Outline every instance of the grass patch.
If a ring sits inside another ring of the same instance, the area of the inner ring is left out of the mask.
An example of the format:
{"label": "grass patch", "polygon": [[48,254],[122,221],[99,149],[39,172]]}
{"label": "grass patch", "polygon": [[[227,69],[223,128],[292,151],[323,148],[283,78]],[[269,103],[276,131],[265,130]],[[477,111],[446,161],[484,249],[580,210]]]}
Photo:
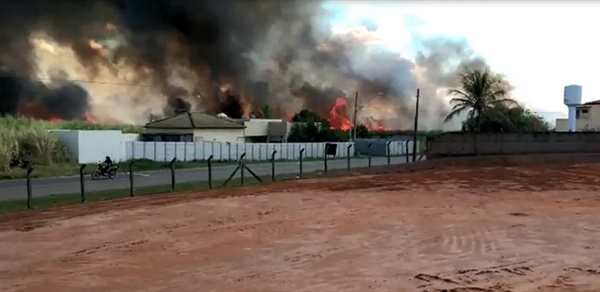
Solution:
{"label": "grass patch", "polygon": [[[42,209],[54,207],[81,204],[81,193],[65,194],[55,195],[33,198],[32,203],[33,209]],[[112,200],[122,198],[126,198],[130,196],[130,191],[128,187],[125,189],[121,189],[91,192],[86,192],[86,203]],[[0,215],[18,212],[27,211],[27,201],[24,199],[14,200],[0,201]],[[169,193],[173,192],[170,185],[163,185],[159,186],[141,187],[134,188],[134,197],[144,196]],[[175,192],[181,193],[206,191],[210,190],[209,185],[207,181],[189,182],[177,184]],[[306,179],[320,177],[334,177],[347,173],[347,170],[330,170],[326,175],[319,171],[315,172],[304,173],[302,179]],[[298,179],[296,174],[282,174],[276,176],[276,181],[272,182],[270,176],[260,176],[264,184],[274,183]],[[214,189],[237,187],[241,186],[241,180],[239,178],[230,180],[227,186],[223,186],[224,180],[215,180],[212,184]],[[244,186],[262,184],[248,174],[244,181]],[[353,169],[352,171],[358,171],[361,169]]]}
{"label": "grass patch", "polygon": [[[34,171],[30,174],[32,178],[42,178],[79,175],[79,171],[80,165],[69,163],[55,163],[50,165],[39,165],[34,167]],[[146,159],[134,160],[134,171],[149,171],[166,169],[170,168],[170,162],[159,162]],[[23,168],[11,168],[4,170],[0,170],[0,180],[21,179],[26,178],[26,174],[27,170]],[[208,166],[206,160],[194,160],[196,161],[176,162],[175,169],[199,168]],[[84,175],[89,175],[97,169],[97,164],[86,164],[84,171]],[[120,172],[127,172],[128,170],[130,161],[117,163]],[[215,166],[236,164],[238,161],[213,161],[211,165]],[[304,158],[303,162],[319,161],[324,160],[321,158]],[[247,161],[247,164],[264,163],[268,163],[271,161]],[[328,161],[339,160],[346,160],[345,156],[344,158],[329,158]],[[294,162],[297,160],[276,160],[276,162]]]}
{"label": "grass patch", "polygon": [[[33,178],[68,176],[78,175],[79,171],[80,165],[68,163],[59,163],[46,166],[42,165],[36,166],[31,174],[32,179]],[[170,167],[170,162],[160,162],[144,159],[134,160],[134,171],[148,171],[166,169]],[[26,174],[27,170],[22,168],[11,168],[4,171],[0,171],[0,180],[19,179],[26,178]],[[202,160],[196,160],[198,161],[176,162],[175,166],[176,169],[194,168],[207,166],[207,162]],[[84,174],[88,175],[97,169],[97,164],[86,164],[84,170]],[[127,162],[117,163],[120,172],[127,172],[129,167],[129,161]],[[213,165],[222,165],[236,163],[234,162],[213,162]]]}

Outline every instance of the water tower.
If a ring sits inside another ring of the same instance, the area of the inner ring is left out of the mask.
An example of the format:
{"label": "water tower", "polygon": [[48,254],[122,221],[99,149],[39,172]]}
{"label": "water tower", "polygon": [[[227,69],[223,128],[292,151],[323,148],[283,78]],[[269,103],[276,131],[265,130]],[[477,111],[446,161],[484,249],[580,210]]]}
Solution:
{"label": "water tower", "polygon": [[581,85],[569,85],[564,87],[564,103],[568,108],[568,128],[570,132],[576,132],[576,112],[577,106],[581,105],[582,89]]}

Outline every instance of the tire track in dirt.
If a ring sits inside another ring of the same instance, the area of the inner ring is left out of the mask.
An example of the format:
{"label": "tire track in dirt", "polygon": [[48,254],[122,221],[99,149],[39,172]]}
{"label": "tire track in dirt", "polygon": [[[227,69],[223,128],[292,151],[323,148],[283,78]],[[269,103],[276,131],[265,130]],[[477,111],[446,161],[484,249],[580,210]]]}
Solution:
{"label": "tire track in dirt", "polygon": [[[505,292],[512,291],[507,284],[496,284],[499,282],[505,283],[506,280],[500,282],[500,279],[519,277],[526,277],[532,270],[533,263],[526,261],[520,261],[514,263],[494,266],[477,269],[468,269],[458,270],[436,274],[418,274],[414,277],[424,283],[419,286],[423,292],[436,291],[471,291],[494,292]],[[493,278],[492,282],[489,278]]]}
{"label": "tire track in dirt", "polygon": [[430,240],[420,243],[416,247],[416,253],[425,256],[433,254],[440,255],[445,258],[449,258],[473,256],[485,256],[496,252],[500,249],[514,249],[517,245],[507,234],[505,230],[497,229],[489,229],[482,227],[479,228],[466,226],[445,225],[440,227],[438,233],[434,236],[435,240]]}
{"label": "tire track in dirt", "polygon": [[88,255],[93,254],[99,251],[118,251],[129,252],[137,246],[149,242],[145,239],[140,240],[127,241],[113,242],[104,242],[103,244],[95,246],[91,248],[88,248],[76,251],[70,254],[71,256]]}
{"label": "tire track in dirt", "polygon": [[594,279],[600,276],[600,270],[592,268],[568,267],[559,272],[544,272],[550,270],[556,270],[552,263],[535,264],[531,261],[521,261],[513,263],[477,269],[458,270],[436,274],[418,274],[413,277],[422,283],[416,287],[423,292],[473,291],[492,292],[530,291],[534,290],[539,291],[584,291],[593,292],[600,288],[600,282],[594,283]]}

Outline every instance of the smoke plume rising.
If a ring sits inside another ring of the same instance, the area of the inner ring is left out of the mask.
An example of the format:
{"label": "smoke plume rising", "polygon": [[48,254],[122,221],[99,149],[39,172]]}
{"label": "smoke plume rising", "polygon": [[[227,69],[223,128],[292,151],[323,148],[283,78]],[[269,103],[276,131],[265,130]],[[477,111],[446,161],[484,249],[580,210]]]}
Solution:
{"label": "smoke plume rising", "polygon": [[[144,123],[151,116],[169,115],[179,110],[195,110],[215,114],[222,112],[234,117],[263,114],[261,109],[268,104],[274,117],[289,118],[300,109],[307,108],[327,116],[339,98],[351,98],[359,91],[360,102],[359,121],[388,128],[411,129],[416,89],[421,88],[422,128],[441,128],[448,107],[443,95],[444,88],[456,86],[456,72],[465,66],[485,67],[483,60],[477,58],[465,43],[459,41],[431,40],[423,43],[424,49],[415,62],[386,49],[373,31],[377,25],[367,23],[349,31],[332,32],[329,22],[332,15],[316,1],[188,0],[57,0],[51,1],[22,0],[0,2],[0,114],[18,114],[43,119],[92,119],[99,122]],[[349,112],[353,102],[348,102]]]}

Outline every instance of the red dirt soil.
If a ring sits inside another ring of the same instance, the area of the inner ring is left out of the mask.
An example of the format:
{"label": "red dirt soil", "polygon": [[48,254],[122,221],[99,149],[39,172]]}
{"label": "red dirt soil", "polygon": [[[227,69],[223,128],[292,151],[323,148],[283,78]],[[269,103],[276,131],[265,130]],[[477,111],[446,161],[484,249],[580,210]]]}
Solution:
{"label": "red dirt soil", "polygon": [[531,165],[526,166],[469,168],[464,166],[443,169],[388,173],[282,183],[193,194],[176,194],[89,204],[0,217],[0,291],[74,292],[141,291],[414,291],[600,291],[600,164],[580,165]]}

